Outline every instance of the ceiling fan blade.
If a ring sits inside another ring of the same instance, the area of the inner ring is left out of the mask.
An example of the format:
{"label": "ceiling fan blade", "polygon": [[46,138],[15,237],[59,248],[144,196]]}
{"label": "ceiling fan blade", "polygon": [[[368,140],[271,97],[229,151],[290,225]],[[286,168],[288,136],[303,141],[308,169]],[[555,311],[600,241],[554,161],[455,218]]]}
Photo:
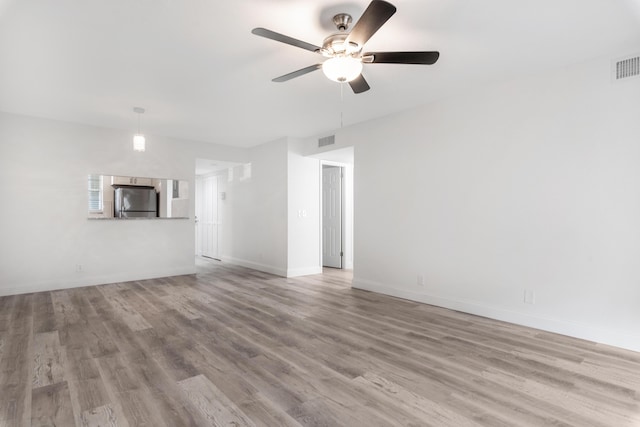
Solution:
{"label": "ceiling fan blade", "polygon": [[322,64],[315,64],[293,72],[284,75],[273,79],[272,82],[284,82],[303,75],[307,74],[316,70],[322,67]]}
{"label": "ceiling fan blade", "polygon": [[347,42],[356,42],[361,48],[373,35],[396,11],[395,6],[383,0],[373,0],[355,25],[347,38]]}
{"label": "ceiling fan blade", "polygon": [[419,64],[432,65],[439,59],[439,52],[435,51],[424,51],[422,52],[368,52],[363,54],[363,58],[373,57],[373,59],[366,62],[375,63],[413,64]]}
{"label": "ceiling fan blade", "polygon": [[259,27],[258,28],[254,28],[251,32],[256,35],[277,41],[297,47],[314,52],[320,51],[320,47],[314,45],[279,33],[263,28]]}
{"label": "ceiling fan blade", "polygon": [[355,94],[358,94],[366,91],[370,89],[370,87],[367,82],[364,78],[362,74],[360,74],[357,78],[349,82],[349,84]]}

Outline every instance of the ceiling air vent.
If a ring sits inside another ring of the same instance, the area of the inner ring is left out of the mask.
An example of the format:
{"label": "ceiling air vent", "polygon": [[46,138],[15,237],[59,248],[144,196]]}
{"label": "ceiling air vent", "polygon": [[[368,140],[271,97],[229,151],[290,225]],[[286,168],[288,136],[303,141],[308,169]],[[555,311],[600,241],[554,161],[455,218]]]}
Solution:
{"label": "ceiling air vent", "polygon": [[332,135],[328,136],[321,138],[318,139],[318,147],[322,147],[335,144],[335,135]]}
{"label": "ceiling air vent", "polygon": [[614,80],[618,81],[632,77],[640,76],[640,55],[636,55],[636,56],[615,60],[613,66]]}

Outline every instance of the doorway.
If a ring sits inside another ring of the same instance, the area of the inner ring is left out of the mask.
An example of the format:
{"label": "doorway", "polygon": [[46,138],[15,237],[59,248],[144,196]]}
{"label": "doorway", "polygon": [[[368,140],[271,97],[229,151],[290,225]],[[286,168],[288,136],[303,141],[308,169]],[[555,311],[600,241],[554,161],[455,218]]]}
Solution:
{"label": "doorway", "polygon": [[348,270],[353,270],[354,248],[353,241],[354,231],[354,147],[346,147],[341,149],[327,151],[310,156],[320,159],[320,210],[319,215],[321,223],[319,229],[320,239],[320,266]]}
{"label": "doorway", "polygon": [[218,175],[196,178],[196,253],[201,256],[220,260],[220,212],[218,200],[219,198],[218,182],[220,177]]}
{"label": "doorway", "polygon": [[229,170],[239,164],[237,163],[223,161],[203,159],[196,159],[195,220],[195,255],[219,260],[223,259],[225,254],[224,237],[226,191],[228,183]]}

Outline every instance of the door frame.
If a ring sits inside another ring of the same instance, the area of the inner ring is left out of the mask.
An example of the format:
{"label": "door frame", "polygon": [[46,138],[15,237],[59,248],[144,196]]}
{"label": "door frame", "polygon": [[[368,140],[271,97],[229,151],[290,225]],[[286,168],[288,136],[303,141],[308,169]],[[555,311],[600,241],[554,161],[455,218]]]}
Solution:
{"label": "door frame", "polygon": [[202,194],[204,182],[203,181],[203,176],[195,176],[195,192],[194,190],[195,197],[194,202],[195,240],[195,256],[202,256],[201,228],[199,222],[201,218],[202,214]]}
{"label": "door frame", "polygon": [[348,234],[353,240],[353,201],[348,207],[347,199],[347,195],[353,196],[353,191],[347,191],[349,186],[347,184],[348,179],[352,179],[352,165],[339,162],[324,160],[320,160],[319,181],[320,185],[319,198],[320,198],[319,205],[320,209],[319,214],[319,226],[320,262],[320,266],[323,267],[323,258],[324,254],[323,249],[323,172],[323,166],[332,166],[339,167],[342,173],[341,186],[341,230],[340,234],[342,251],[343,253],[341,265],[341,269],[353,269],[353,244],[348,242]]}
{"label": "door frame", "polygon": [[[195,214],[197,218],[195,230],[196,236],[196,240],[195,244],[196,248],[196,256],[204,257],[212,259],[221,260],[222,256],[222,235],[221,218],[220,193],[221,195],[220,186],[221,180],[226,179],[225,175],[219,171],[196,176],[196,205]],[[216,191],[213,197],[216,204],[216,224],[213,225],[217,227],[216,236],[217,257],[208,256],[203,254],[202,247],[202,219],[204,207],[204,193],[206,189],[206,180],[215,178],[216,182]]]}

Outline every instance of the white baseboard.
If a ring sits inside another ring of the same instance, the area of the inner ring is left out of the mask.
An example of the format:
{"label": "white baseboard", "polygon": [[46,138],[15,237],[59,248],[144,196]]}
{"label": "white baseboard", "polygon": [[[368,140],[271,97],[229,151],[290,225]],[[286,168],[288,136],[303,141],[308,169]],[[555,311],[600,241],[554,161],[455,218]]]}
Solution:
{"label": "white baseboard", "polygon": [[635,351],[640,353],[640,334],[630,334],[614,330],[595,328],[593,326],[571,321],[542,317],[505,309],[493,307],[474,301],[454,299],[393,288],[378,282],[354,277],[352,284],[353,288],[370,291],[467,313],[538,329]]}
{"label": "white baseboard", "polygon": [[287,272],[287,276],[285,277],[296,277],[309,275],[322,274],[322,267],[318,266],[314,267],[312,267],[292,269],[288,269]]}
{"label": "white baseboard", "polygon": [[283,277],[287,277],[287,270],[282,268],[259,263],[242,259],[231,257],[222,257],[222,261],[232,264],[237,265],[272,274]]}
{"label": "white baseboard", "polygon": [[124,272],[112,274],[92,276],[87,276],[82,273],[78,277],[70,278],[60,278],[56,280],[52,280],[11,285],[6,287],[0,287],[0,296],[23,294],[28,293],[58,290],[112,283],[116,283],[159,278],[183,275],[196,274],[195,266],[186,267],[162,270],[141,272]]}
{"label": "white baseboard", "polygon": [[232,257],[223,257],[221,261],[241,266],[283,277],[296,277],[317,274],[322,274],[322,267],[318,266],[292,269],[285,269],[278,267]]}

